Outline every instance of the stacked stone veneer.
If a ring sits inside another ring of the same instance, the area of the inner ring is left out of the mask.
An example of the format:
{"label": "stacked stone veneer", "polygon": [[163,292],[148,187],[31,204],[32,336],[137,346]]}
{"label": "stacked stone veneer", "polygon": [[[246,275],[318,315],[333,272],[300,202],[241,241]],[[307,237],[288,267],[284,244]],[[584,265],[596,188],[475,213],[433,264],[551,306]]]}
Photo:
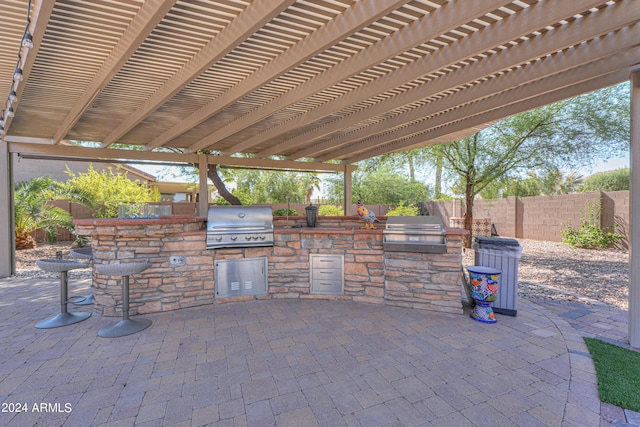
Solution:
{"label": "stacked stone veneer", "polygon": [[462,235],[454,235],[449,232],[447,244],[447,252],[443,254],[435,254],[396,252],[384,252],[384,259],[385,293],[384,298],[387,305],[424,309],[458,314],[462,314],[461,295]]}
{"label": "stacked stone veneer", "polygon": [[[207,219],[190,217],[173,217],[169,219],[138,219],[134,220],[116,219],[75,220],[76,232],[80,235],[90,236],[94,255],[94,264],[125,262],[149,261],[152,265],[148,270],[130,277],[130,314],[167,311],[213,303],[214,297],[214,283],[212,273],[212,258],[210,253],[205,252],[204,227]],[[101,275],[94,271],[94,283],[95,311],[107,316],[121,315],[121,277],[113,277]],[[185,256],[186,265],[174,267],[169,265],[169,256]]]}
{"label": "stacked stone veneer", "polygon": [[[150,269],[132,277],[130,284],[131,314],[167,311],[217,302],[229,302],[255,299],[290,298],[344,300],[408,307],[458,314],[462,312],[460,277],[462,257],[462,230],[449,230],[446,254],[428,254],[384,251],[382,245],[384,225],[378,225],[378,230],[362,230],[360,222],[348,217],[322,217],[315,228],[304,227],[304,217],[289,218],[290,228],[284,228],[285,218],[275,218],[274,247],[206,249],[205,218],[185,218],[153,220],[76,220],[76,232],[92,237],[95,263],[127,262],[147,260],[153,264]],[[214,278],[214,260],[252,258],[268,257],[268,295],[215,299]],[[344,295],[315,295],[310,293],[310,254],[334,254],[344,256]],[[120,315],[120,278],[94,274],[95,310],[104,315]],[[179,267],[169,266],[170,256],[184,256],[187,264]]]}

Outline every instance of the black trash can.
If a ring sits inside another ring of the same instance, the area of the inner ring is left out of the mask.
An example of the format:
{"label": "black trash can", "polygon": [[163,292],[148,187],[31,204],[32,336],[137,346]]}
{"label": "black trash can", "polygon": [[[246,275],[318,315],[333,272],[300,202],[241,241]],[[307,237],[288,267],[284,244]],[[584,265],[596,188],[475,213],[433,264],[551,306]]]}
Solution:
{"label": "black trash can", "polygon": [[475,237],[473,244],[475,255],[474,261],[475,265],[494,268],[502,271],[497,299],[492,305],[494,312],[506,315],[517,316],[518,278],[518,266],[522,251],[522,248],[517,240],[508,238],[479,237]]}

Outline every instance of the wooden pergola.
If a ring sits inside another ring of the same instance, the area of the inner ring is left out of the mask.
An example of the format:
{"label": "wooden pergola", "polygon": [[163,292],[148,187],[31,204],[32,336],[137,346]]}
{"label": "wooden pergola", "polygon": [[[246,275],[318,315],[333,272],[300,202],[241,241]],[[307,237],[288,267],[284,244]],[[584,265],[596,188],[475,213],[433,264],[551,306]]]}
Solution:
{"label": "wooden pergola", "polygon": [[[204,183],[208,164],[341,171],[349,183],[354,162],[387,153],[451,141],[472,134],[501,118],[632,79],[632,152],[640,151],[640,0],[61,0],[3,0],[0,4],[0,96],[8,96],[1,108],[0,183],[0,244],[5,255],[0,260],[0,277],[13,272],[12,156],[15,152],[24,157],[178,162],[199,164]],[[631,251],[630,334],[633,347],[640,345],[640,254]],[[632,219],[640,221],[640,189],[632,187]],[[100,147],[85,148],[69,146],[64,141],[93,141]],[[632,176],[638,181],[638,156],[632,156]],[[640,232],[633,226],[631,244],[640,246]]]}

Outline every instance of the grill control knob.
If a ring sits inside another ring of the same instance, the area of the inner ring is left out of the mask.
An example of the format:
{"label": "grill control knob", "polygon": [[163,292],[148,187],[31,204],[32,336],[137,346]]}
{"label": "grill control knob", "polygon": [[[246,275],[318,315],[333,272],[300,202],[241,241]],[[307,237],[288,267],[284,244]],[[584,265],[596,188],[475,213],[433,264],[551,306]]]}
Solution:
{"label": "grill control knob", "polygon": [[222,236],[216,236],[215,239],[216,241],[220,242],[222,240]]}
{"label": "grill control knob", "polygon": [[245,236],[245,240],[251,240],[251,236],[247,235]]}
{"label": "grill control knob", "polygon": [[261,235],[258,237],[262,240],[265,240],[265,235]]}
{"label": "grill control knob", "polygon": [[237,236],[235,235],[233,235],[230,237],[232,241],[233,241],[237,240]]}

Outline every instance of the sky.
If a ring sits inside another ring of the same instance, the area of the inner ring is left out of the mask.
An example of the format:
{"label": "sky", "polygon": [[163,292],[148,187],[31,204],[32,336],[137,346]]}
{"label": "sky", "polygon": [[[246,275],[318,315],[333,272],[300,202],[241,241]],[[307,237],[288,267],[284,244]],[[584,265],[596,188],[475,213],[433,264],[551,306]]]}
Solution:
{"label": "sky", "polygon": [[[175,170],[177,175],[179,172],[177,169],[165,166],[133,165],[133,166],[158,178],[162,181],[173,182],[193,182],[193,177],[174,175],[176,176],[167,176],[167,169],[171,170]],[[622,158],[614,158],[600,161],[593,166],[595,167],[579,172],[585,177],[594,173],[629,167],[629,157]]]}
{"label": "sky", "polygon": [[630,163],[629,156],[624,158],[615,158],[601,161],[598,163],[590,170],[584,175],[590,174],[623,168],[628,168]]}

